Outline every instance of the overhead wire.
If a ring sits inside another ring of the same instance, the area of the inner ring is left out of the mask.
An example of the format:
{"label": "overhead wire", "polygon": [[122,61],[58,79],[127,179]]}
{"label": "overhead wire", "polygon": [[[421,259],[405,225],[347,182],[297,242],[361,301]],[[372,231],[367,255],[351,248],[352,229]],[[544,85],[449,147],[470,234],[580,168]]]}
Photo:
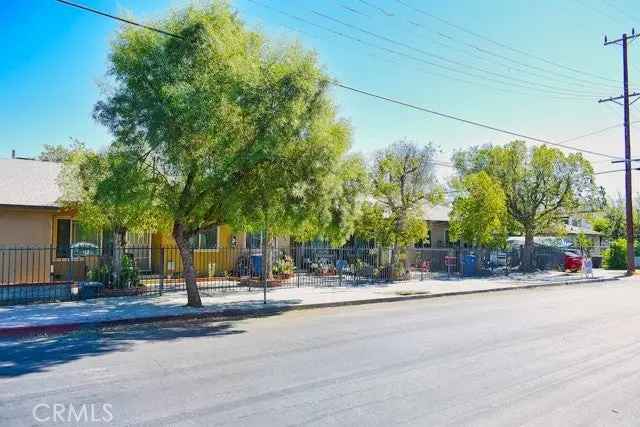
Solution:
{"label": "overhead wire", "polygon": [[[496,79],[486,78],[482,80],[470,80],[448,74],[443,74],[436,71],[426,69],[419,65],[413,65],[412,68],[425,75],[463,83],[475,87],[485,87],[495,91],[511,94],[515,94],[527,96],[539,96],[543,95],[547,98],[568,101],[582,102],[585,98],[568,95],[558,95],[551,93],[537,91],[525,86],[509,84]],[[298,20],[297,17],[302,22],[319,28],[331,35],[355,42],[359,43],[368,48],[375,48],[384,52],[384,54],[392,54],[395,56],[407,57],[408,56],[400,52],[373,44],[332,29],[303,19],[293,15],[287,17]],[[279,23],[279,25],[294,33],[301,34],[311,38],[319,38],[317,35],[286,24]],[[367,55],[379,61],[384,61],[397,66],[397,62],[385,56],[380,56],[367,50]],[[465,74],[466,77],[480,79],[474,75]],[[419,62],[422,62],[421,58],[409,57],[409,59],[414,59]],[[507,87],[497,86],[495,84],[506,86]],[[487,80],[491,82],[487,84]]]}
{"label": "overhead wire", "polygon": [[365,46],[370,47],[405,58],[447,71],[473,78],[478,78],[484,81],[489,81],[506,86],[528,90],[566,98],[595,100],[599,98],[594,95],[580,94],[569,92],[563,92],[562,89],[558,90],[550,90],[538,87],[536,83],[526,85],[510,81],[506,81],[495,78],[473,73],[459,68],[455,68],[418,57],[362,39],[322,25],[299,16],[260,2],[255,0],[246,0],[267,9],[273,11],[289,18],[320,29],[339,36],[359,43]]}
{"label": "overhead wire", "polygon": [[[525,79],[519,78],[496,72],[483,68],[457,61],[446,57],[417,47],[356,25],[344,21],[322,12],[311,9],[310,12],[320,17],[370,36],[423,55],[431,57],[443,62],[475,71],[507,80],[511,80],[523,84],[529,85],[533,87],[540,87],[559,92],[575,95],[582,95],[591,98],[598,95],[588,92],[554,86]],[[257,1],[249,0],[255,3],[259,3]]]}
{"label": "overhead wire", "polygon": [[[550,145],[588,154],[619,160],[619,157],[586,149],[570,146],[545,139],[527,135],[521,132],[517,132],[472,120],[467,119],[450,114],[419,106],[364,90],[356,88],[334,80],[330,80],[329,83],[337,87],[384,101],[440,117],[459,122],[469,125],[520,138],[534,142]],[[137,23],[132,23],[127,20],[126,23],[144,28],[148,30],[174,37],[178,35],[150,26]],[[77,7],[79,5],[64,0],[57,0],[58,2]],[[105,13],[97,13],[100,15],[115,19],[122,21],[121,19]],[[82,8],[94,13],[100,12],[87,8]]]}
{"label": "overhead wire", "polygon": [[[481,60],[504,66],[522,73],[526,73],[537,77],[556,81],[565,84],[569,84],[592,90],[606,86],[611,88],[618,87],[608,83],[597,82],[566,74],[523,62],[493,51],[489,49],[465,41],[440,31],[434,31],[423,24],[410,19],[406,19],[396,14],[384,14],[384,18],[401,20],[430,34],[436,35],[441,39],[445,39],[455,43],[453,44],[446,43],[439,40],[430,40],[434,43],[445,47],[448,49],[462,52],[466,55],[470,55]],[[502,61],[496,61],[495,58],[499,58]]]}
{"label": "overhead wire", "polygon": [[579,74],[605,81],[614,82],[620,84],[619,80],[606,77],[580,69],[562,64],[558,62],[507,44],[496,40],[460,25],[438,16],[430,12],[425,9],[416,7],[404,0],[396,0],[394,1],[406,7],[415,12],[428,17],[458,30],[502,48],[538,61]]}

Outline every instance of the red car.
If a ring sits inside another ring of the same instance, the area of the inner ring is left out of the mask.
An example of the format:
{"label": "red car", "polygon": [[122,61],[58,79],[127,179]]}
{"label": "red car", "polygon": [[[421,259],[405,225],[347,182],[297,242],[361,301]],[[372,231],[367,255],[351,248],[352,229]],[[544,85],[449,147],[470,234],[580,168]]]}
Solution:
{"label": "red car", "polygon": [[565,252],[564,265],[564,269],[573,272],[577,272],[582,269],[583,257],[574,253],[570,252]]}

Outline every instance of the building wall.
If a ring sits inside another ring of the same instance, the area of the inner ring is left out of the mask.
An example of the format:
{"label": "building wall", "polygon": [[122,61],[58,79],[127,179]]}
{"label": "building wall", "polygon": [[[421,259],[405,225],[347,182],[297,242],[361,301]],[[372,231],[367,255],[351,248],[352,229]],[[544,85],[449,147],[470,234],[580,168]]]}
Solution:
{"label": "building wall", "polygon": [[0,247],[47,247],[51,245],[52,239],[52,224],[55,211],[51,210],[35,209],[0,208]]}
{"label": "building wall", "polygon": [[448,230],[448,222],[434,221],[429,221],[429,227],[431,234],[431,247],[435,248],[442,247],[448,247],[447,242],[446,233]]}
{"label": "building wall", "polygon": [[47,282],[51,280],[50,276],[52,261],[54,254],[48,249],[51,245],[53,216],[56,212],[52,210],[17,208],[11,208],[1,207],[0,212],[0,283],[26,283]]}
{"label": "building wall", "polygon": [[[221,225],[218,229],[218,249],[195,249],[193,253],[196,272],[198,276],[205,277],[216,275],[220,275],[224,272],[230,273],[235,270],[239,257],[249,255],[241,249],[246,249],[246,233],[233,233],[229,225]],[[159,274],[163,273],[167,276],[175,274],[181,274],[183,270],[182,260],[174,240],[172,236],[168,235],[155,234],[152,238],[152,257],[153,273]],[[277,248],[288,248],[291,240],[286,237],[277,237],[276,242]],[[235,236],[235,248],[232,241]]]}
{"label": "building wall", "polygon": [[[223,225],[218,227],[218,249],[194,249],[194,265],[197,276],[203,276],[218,275],[224,272],[233,270],[240,252],[232,249],[232,239],[234,235],[228,225]],[[152,258],[153,272],[168,275],[179,273],[183,270],[181,257],[174,240],[172,236],[168,235],[155,234],[152,238]],[[244,246],[244,234],[236,234],[237,247]]]}

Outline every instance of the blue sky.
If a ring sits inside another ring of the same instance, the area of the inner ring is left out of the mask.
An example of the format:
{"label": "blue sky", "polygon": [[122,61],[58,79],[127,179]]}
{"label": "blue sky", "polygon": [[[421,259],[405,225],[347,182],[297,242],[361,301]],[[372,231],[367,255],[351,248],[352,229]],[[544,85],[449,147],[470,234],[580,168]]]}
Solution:
{"label": "blue sky", "polygon": [[[258,26],[275,37],[295,37],[318,53],[320,61],[331,75],[345,83],[415,104],[543,138],[559,141],[622,122],[622,109],[614,104],[597,104],[596,98],[620,94],[621,56],[620,48],[602,46],[604,33],[616,38],[635,24],[640,31],[640,9],[629,0],[454,1],[394,0],[255,0],[262,3],[376,46],[367,46],[244,0],[232,2],[249,26]],[[118,27],[116,22],[64,6],[52,0],[23,0],[6,3],[0,11],[2,25],[0,79],[0,157],[8,157],[12,148],[22,155],[36,155],[44,144],[63,144],[75,137],[97,148],[109,144],[109,133],[91,119],[92,108],[101,95],[99,85],[105,79],[110,41]],[[382,102],[334,88],[334,95],[341,115],[350,119],[354,129],[354,151],[369,152],[404,137],[423,143],[431,141],[443,150],[439,157],[446,160],[453,150],[484,143],[504,143],[513,138]],[[160,17],[170,8],[187,4],[184,0],[83,0],[84,4],[116,14],[127,14],[144,21]],[[574,141],[569,144],[614,155],[623,153],[621,127],[590,138]],[[640,41],[630,46],[631,78],[640,82]],[[599,180],[612,194],[623,189],[623,174],[600,175]],[[463,28],[527,53],[520,54],[458,29]],[[597,170],[618,169],[602,158],[589,156]],[[414,11],[413,6],[459,26],[455,28],[429,16]],[[581,74],[535,59],[536,56],[589,74]],[[382,39],[329,19],[337,19],[388,39]],[[640,107],[634,105],[635,120],[640,120]],[[640,178],[633,181],[638,189]]]}

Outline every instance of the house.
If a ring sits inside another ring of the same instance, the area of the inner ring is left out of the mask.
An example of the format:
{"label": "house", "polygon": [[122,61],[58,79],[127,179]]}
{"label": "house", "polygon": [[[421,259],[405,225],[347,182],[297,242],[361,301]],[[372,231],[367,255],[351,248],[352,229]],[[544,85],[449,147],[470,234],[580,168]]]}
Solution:
{"label": "house", "polygon": [[[73,212],[61,208],[58,201],[62,194],[57,182],[62,164],[29,159],[0,159],[0,283],[45,282],[60,280],[84,280],[90,270],[98,265],[100,256],[112,247],[113,233],[89,231],[77,221]],[[219,225],[200,233],[192,239],[194,262],[198,275],[216,275],[234,268],[240,251],[224,250],[230,248],[260,248],[260,235],[234,234],[228,225]],[[137,268],[147,274],[180,274],[182,268],[181,259],[171,236],[159,233],[149,233],[142,235],[127,235],[128,252],[133,257]]]}
{"label": "house", "polygon": [[565,224],[566,240],[570,241],[575,248],[576,246],[576,240],[580,234],[584,234],[591,242],[593,246],[593,254],[599,255],[602,248],[608,246],[609,242],[605,235],[602,233],[595,231],[590,223],[583,218],[579,218],[570,216],[564,219]]}
{"label": "house", "polygon": [[428,225],[428,237],[426,242],[419,242],[416,246],[420,247],[443,248],[447,248],[452,246],[452,243],[449,239],[449,218],[451,211],[451,206],[447,205],[430,205],[426,204],[423,209],[424,217]]}

